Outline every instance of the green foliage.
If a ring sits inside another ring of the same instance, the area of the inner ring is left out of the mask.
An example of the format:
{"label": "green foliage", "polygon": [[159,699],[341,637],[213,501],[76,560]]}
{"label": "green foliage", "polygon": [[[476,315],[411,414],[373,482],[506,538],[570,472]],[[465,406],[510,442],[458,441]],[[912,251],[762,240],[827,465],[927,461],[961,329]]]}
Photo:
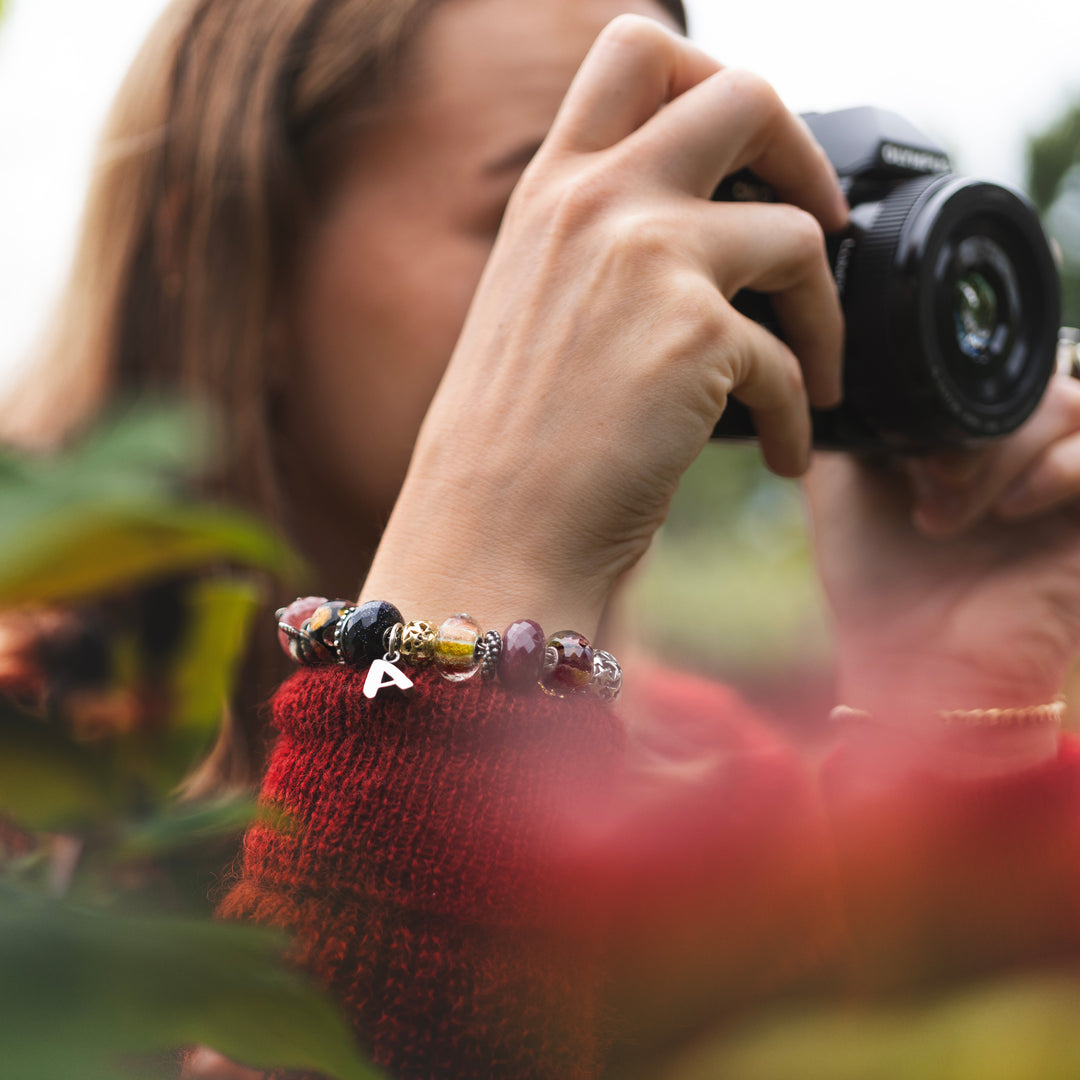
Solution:
{"label": "green foliage", "polygon": [[26,1080],[56,1080],[61,1077],[116,1080],[118,1053],[144,1053],[165,1047],[202,1042],[239,1061],[258,1067],[285,1066],[311,1068],[345,1080],[368,1080],[376,1074],[357,1061],[350,1039],[333,1005],[281,962],[284,939],[263,929],[198,920],[117,916],[8,890],[0,893],[0,1037],[4,1075]]}
{"label": "green foliage", "polygon": [[[363,1080],[374,1075],[355,1055],[352,1037],[334,1005],[282,962],[283,940],[276,932],[178,915],[163,869],[169,859],[233,837],[258,815],[283,829],[291,826],[246,798],[177,805],[175,787],[210,743],[228,700],[260,598],[252,571],[295,577],[301,563],[281,541],[251,519],[187,495],[191,471],[208,460],[206,425],[186,411],[143,409],[115,417],[70,451],[48,458],[0,454],[0,606],[65,604],[150,587],[164,579],[184,582],[182,609],[151,612],[151,619],[176,620],[181,628],[164,655],[133,628],[112,642],[109,685],[92,688],[89,702],[60,701],[39,715],[0,700],[0,1073],[24,1080],[113,1080],[130,1075],[130,1057],[201,1042],[256,1067],[285,1066],[317,1070],[347,1080]],[[21,829],[21,843],[6,852],[4,821]]]}
{"label": "green foliage", "polygon": [[1062,271],[1063,322],[1067,325],[1080,326],[1080,101],[1076,101],[1046,128],[1028,140],[1027,185],[1033,200],[1043,214],[1048,231],[1059,242],[1064,260]]}
{"label": "green foliage", "polygon": [[640,638],[672,662],[697,668],[742,684],[766,682],[774,675],[825,668],[831,654],[831,641],[811,560],[799,484],[775,477],[764,468],[757,446],[711,443],[683,478],[666,523],[631,587],[627,606]]}
{"label": "green foliage", "polygon": [[299,572],[299,561],[280,540],[244,516],[219,506],[182,500],[178,494],[186,446],[205,444],[205,433],[189,418],[161,410],[117,417],[67,453],[47,458],[0,454],[0,608],[33,603],[68,602],[222,560],[294,576]]}
{"label": "green foliage", "polygon": [[113,783],[112,755],[99,749],[81,746],[64,731],[18,711],[0,700],[0,815],[31,831],[59,831],[89,827],[118,812],[117,793]]}
{"label": "green foliage", "polygon": [[1071,1080],[1080,1074],[1080,1030],[1075,1022],[1080,1006],[1080,981],[1062,976],[1029,976],[904,1005],[881,1006],[831,1005],[754,1020],[718,1043],[703,1049],[669,1074],[669,1080],[792,1080],[906,1080],[928,1077],[945,1080]]}
{"label": "green foliage", "polygon": [[1072,165],[1080,163],[1080,101],[1064,110],[1062,114],[1045,129],[1029,138],[1027,150],[1027,187],[1032,199],[1040,211],[1046,212],[1055,200],[1061,181]]}

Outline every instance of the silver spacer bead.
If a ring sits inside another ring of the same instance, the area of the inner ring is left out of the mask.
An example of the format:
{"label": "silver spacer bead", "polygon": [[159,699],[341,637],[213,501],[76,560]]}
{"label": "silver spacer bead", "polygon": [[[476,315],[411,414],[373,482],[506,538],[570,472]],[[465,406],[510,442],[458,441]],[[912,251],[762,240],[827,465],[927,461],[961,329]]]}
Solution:
{"label": "silver spacer bead", "polygon": [[332,649],[334,654],[335,660],[338,664],[346,664],[340,650],[340,646],[343,629],[348,617],[357,610],[355,606],[351,607],[345,607],[340,610],[334,632]]}
{"label": "silver spacer bead", "polygon": [[593,665],[593,679],[590,685],[591,692],[607,705],[616,703],[621,693],[622,685],[622,674],[620,665],[613,655],[600,649],[594,652]]}
{"label": "silver spacer bead", "polygon": [[541,675],[545,675],[551,672],[558,666],[559,660],[559,654],[557,649],[553,646],[547,646],[545,649],[541,666]]}
{"label": "silver spacer bead", "polygon": [[383,637],[383,642],[386,656],[400,654],[402,639],[402,635],[405,627],[403,623],[398,622],[386,631]]}
{"label": "silver spacer bead", "polygon": [[279,622],[278,627],[286,636],[289,640],[289,653],[294,662],[308,666],[315,665],[320,662],[315,652],[315,645],[312,637],[306,629],[294,627],[283,622]]}
{"label": "silver spacer bead", "polygon": [[479,664],[479,669],[481,677],[484,682],[491,682],[496,679],[502,651],[502,639],[498,631],[492,630],[485,633],[477,642],[474,655]]}

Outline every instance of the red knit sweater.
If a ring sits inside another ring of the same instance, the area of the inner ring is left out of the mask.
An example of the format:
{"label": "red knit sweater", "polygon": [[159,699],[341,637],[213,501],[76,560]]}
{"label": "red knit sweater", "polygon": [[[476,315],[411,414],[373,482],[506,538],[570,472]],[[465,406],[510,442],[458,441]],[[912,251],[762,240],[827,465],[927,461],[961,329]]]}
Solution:
{"label": "red knit sweater", "polygon": [[256,826],[246,836],[240,876],[221,906],[221,915],[279,925],[293,933],[295,958],[339,998],[365,1052],[398,1078],[591,1078],[627,1046],[640,1054],[750,1001],[812,977],[872,991],[1074,952],[1080,939],[1080,750],[1066,741],[1057,762],[1006,780],[965,784],[912,774],[869,783],[865,762],[842,748],[819,776],[723,687],[667,671],[647,680],[630,720],[596,703],[515,696],[477,682],[454,686],[422,673],[411,699],[386,690],[372,703],[362,696],[363,673],[333,668],[302,670],[282,686],[274,702],[278,737],[263,787],[263,798],[293,815],[292,831]]}

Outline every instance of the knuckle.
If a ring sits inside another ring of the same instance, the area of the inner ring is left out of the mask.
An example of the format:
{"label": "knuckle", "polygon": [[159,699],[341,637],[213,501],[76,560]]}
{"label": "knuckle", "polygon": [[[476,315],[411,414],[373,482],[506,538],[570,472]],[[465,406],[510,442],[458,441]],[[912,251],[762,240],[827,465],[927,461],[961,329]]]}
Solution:
{"label": "knuckle", "polygon": [[1071,378],[1059,380],[1060,386],[1058,393],[1064,415],[1064,422],[1071,431],[1080,428],[1080,383]]}
{"label": "knuckle", "polygon": [[553,228],[561,235],[571,232],[575,232],[592,223],[609,209],[613,195],[611,181],[604,171],[596,168],[579,170],[573,177],[558,183],[554,195],[550,197],[547,212]]}
{"label": "knuckle", "polygon": [[794,399],[801,400],[805,395],[805,387],[802,369],[795,355],[789,349],[783,349],[782,353],[781,372],[781,384],[783,393],[786,400]]}
{"label": "knuckle", "polygon": [[667,43],[668,35],[656,21],[644,16],[628,13],[624,13],[617,16],[607,24],[601,32],[598,40],[606,44],[614,44],[619,46],[647,50]]}
{"label": "knuckle", "polygon": [[665,221],[656,213],[639,209],[625,211],[610,215],[606,228],[606,237],[608,245],[618,256],[634,265],[650,264],[670,257],[673,247],[673,239]]}
{"label": "knuckle", "polygon": [[1044,455],[1040,470],[1043,475],[1043,481],[1051,490],[1058,491],[1076,487],[1076,478],[1071,455],[1059,447],[1052,448]]}
{"label": "knuckle", "polygon": [[780,208],[782,226],[790,241],[795,261],[801,266],[816,266],[826,262],[826,238],[822,226],[812,214],[798,207],[787,205]]}
{"label": "knuckle", "polygon": [[784,112],[785,108],[776,90],[766,79],[754,72],[743,69],[730,69],[727,73],[732,92],[737,96],[744,107],[752,109],[763,124],[771,123]]}
{"label": "knuckle", "polygon": [[666,313],[665,320],[673,327],[679,338],[678,352],[684,356],[714,352],[725,345],[730,336],[730,309],[714,286],[698,275],[676,278],[676,284],[667,297],[664,307]]}

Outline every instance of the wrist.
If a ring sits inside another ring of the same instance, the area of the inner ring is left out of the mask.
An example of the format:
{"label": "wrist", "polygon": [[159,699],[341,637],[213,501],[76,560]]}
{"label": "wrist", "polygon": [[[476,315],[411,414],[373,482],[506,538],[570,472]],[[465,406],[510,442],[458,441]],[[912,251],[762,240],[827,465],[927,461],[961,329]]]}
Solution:
{"label": "wrist", "polygon": [[[361,590],[361,600],[389,599],[409,618],[440,621],[452,613],[466,612],[485,628],[501,630],[516,620],[526,618],[536,621],[549,633],[572,628],[591,640],[595,635],[611,589],[601,577],[577,574],[550,549],[554,545],[516,534],[510,526],[513,515],[486,514],[458,505],[449,513],[445,501],[410,498],[402,495],[387,526]],[[481,529],[476,522],[499,521],[500,528]]]}
{"label": "wrist", "polygon": [[847,650],[838,664],[837,701],[855,712],[855,718],[844,725],[861,743],[874,745],[904,761],[956,778],[982,778],[1012,773],[1044,763],[1057,753],[1060,714],[1051,707],[1061,692],[1050,679],[1017,679],[1004,672],[987,672],[967,664],[936,656],[860,657],[856,650]]}

